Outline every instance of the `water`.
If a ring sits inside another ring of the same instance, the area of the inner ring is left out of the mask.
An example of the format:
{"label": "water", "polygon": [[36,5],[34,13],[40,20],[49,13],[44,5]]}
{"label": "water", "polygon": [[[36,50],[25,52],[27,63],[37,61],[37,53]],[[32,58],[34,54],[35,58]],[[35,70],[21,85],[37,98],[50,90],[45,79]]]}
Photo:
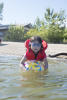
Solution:
{"label": "water", "polygon": [[49,65],[48,71],[42,72],[22,72],[19,67],[19,65],[21,57],[15,56],[9,56],[5,55],[7,56],[0,56],[0,100],[67,100],[67,61],[64,59],[48,59]]}

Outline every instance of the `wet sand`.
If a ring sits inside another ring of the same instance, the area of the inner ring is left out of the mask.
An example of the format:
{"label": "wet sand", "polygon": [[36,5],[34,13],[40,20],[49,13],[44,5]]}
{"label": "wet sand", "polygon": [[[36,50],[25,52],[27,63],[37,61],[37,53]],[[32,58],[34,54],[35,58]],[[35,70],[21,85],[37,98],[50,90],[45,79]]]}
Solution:
{"label": "wet sand", "polygon": [[[20,56],[24,55],[24,54],[26,50],[24,46],[24,43],[20,42],[2,42],[0,45],[0,55],[15,55]],[[66,54],[67,50],[67,44],[48,44],[48,48],[46,50],[47,57],[50,53],[52,55],[58,53],[65,52]]]}

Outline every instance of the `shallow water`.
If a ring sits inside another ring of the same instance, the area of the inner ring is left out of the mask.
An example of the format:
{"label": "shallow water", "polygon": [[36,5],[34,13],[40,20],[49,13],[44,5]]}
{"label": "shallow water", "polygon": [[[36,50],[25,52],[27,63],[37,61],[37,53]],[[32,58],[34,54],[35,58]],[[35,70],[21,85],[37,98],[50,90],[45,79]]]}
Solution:
{"label": "shallow water", "polygon": [[49,65],[48,71],[42,72],[22,72],[19,67],[19,65],[21,57],[15,56],[9,56],[5,55],[7,56],[0,56],[0,100],[67,100],[67,60],[63,59],[48,59]]}

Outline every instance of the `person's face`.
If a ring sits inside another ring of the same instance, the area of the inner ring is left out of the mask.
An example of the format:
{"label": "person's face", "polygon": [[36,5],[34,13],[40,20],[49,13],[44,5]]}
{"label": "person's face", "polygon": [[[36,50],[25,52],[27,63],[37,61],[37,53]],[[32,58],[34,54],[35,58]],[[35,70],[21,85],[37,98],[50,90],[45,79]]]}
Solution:
{"label": "person's face", "polygon": [[37,41],[35,41],[31,43],[31,49],[36,53],[40,50],[41,46],[41,44]]}

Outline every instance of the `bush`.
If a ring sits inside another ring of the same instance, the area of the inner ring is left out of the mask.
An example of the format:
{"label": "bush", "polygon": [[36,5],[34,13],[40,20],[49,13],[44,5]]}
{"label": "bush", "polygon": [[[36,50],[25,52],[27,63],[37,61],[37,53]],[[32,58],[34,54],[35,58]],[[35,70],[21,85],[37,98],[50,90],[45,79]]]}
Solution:
{"label": "bush", "polygon": [[67,39],[64,38],[63,41],[63,43],[67,43]]}
{"label": "bush", "polygon": [[24,31],[24,27],[20,26],[10,26],[10,28],[6,33],[5,38],[4,36],[4,40],[13,41],[24,41],[25,40],[24,35],[25,35]]}
{"label": "bush", "polygon": [[57,43],[62,43],[63,41],[63,36],[64,30],[63,30],[56,25],[55,25],[51,27],[49,27],[48,32],[48,42]]}
{"label": "bush", "polygon": [[65,33],[63,37],[65,38],[63,39],[67,39],[67,33]]}
{"label": "bush", "polygon": [[42,28],[41,26],[40,30],[36,29],[37,28],[29,30],[26,35],[27,38],[29,38],[33,36],[40,36],[43,40],[48,41],[47,36],[47,30],[46,29],[42,29]]}

